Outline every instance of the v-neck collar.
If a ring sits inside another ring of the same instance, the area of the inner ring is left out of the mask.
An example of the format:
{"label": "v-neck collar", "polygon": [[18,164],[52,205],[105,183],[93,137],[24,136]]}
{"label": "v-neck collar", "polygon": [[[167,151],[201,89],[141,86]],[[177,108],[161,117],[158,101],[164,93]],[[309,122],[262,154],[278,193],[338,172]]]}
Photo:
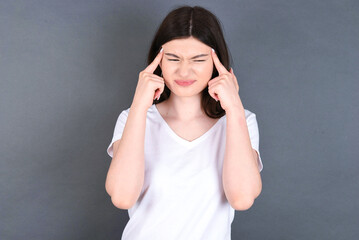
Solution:
{"label": "v-neck collar", "polygon": [[174,131],[167,123],[158,110],[155,104],[151,105],[158,116],[161,122],[162,122],[169,133],[176,141],[186,146],[192,146],[196,145],[203,140],[213,132],[224,118],[227,116],[225,115],[223,116],[219,119],[217,121],[212,127],[199,137],[191,141],[189,141],[181,137],[176,133]]}

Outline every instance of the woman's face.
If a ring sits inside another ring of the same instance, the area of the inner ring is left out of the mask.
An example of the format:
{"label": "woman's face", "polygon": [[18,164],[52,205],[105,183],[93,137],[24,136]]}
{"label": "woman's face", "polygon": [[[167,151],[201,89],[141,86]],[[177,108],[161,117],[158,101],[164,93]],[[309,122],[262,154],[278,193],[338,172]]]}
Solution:
{"label": "woman's face", "polygon": [[[163,46],[164,55],[159,65],[160,65],[165,83],[172,93],[181,96],[192,96],[200,93],[208,84],[208,82],[211,78],[213,70],[213,62],[211,54],[211,47],[192,37],[184,39],[176,39],[168,42],[161,46]],[[178,80],[186,81],[195,80],[193,84],[186,86],[182,86],[175,82]]]}

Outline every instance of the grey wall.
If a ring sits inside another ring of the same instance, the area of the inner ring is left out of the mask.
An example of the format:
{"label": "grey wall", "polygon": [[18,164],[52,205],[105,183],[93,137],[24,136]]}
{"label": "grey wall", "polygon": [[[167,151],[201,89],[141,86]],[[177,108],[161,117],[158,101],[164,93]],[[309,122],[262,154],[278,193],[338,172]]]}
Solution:
{"label": "grey wall", "polygon": [[[131,105],[137,82],[138,73],[144,69],[147,51],[158,24],[177,3],[165,1],[34,1],[1,0],[0,5],[0,188],[0,239],[119,239],[128,219],[127,211],[115,208],[105,190],[105,179],[111,159],[106,153],[118,114]],[[245,108],[256,113],[260,132],[260,150],[264,166],[262,173],[263,191],[249,211],[237,212],[232,227],[232,239],[264,239],[268,240],[309,239],[357,239],[359,222],[358,123],[359,1],[328,1],[247,0],[222,2],[214,1],[186,1],[191,5],[202,5],[215,13],[223,24],[226,39],[234,61],[234,70],[239,82],[241,98]]]}

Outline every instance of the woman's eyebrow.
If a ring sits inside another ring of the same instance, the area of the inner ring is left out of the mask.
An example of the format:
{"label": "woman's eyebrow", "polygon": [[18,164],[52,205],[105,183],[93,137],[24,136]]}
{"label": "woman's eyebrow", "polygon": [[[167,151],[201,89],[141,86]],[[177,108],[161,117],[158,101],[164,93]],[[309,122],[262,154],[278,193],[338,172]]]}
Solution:
{"label": "woman's eyebrow", "polygon": [[[191,59],[200,58],[198,57],[208,56],[208,54],[199,54],[201,55],[197,55],[191,58]],[[178,56],[172,53],[165,53],[165,55],[172,56],[178,58],[180,58]]]}

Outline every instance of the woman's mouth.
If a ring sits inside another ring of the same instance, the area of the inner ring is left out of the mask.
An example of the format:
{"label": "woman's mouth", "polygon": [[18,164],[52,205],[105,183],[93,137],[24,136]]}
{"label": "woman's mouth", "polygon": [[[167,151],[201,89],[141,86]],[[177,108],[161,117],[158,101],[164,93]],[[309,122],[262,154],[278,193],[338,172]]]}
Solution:
{"label": "woman's mouth", "polygon": [[176,83],[181,86],[188,86],[195,82],[195,80],[175,80]]}

